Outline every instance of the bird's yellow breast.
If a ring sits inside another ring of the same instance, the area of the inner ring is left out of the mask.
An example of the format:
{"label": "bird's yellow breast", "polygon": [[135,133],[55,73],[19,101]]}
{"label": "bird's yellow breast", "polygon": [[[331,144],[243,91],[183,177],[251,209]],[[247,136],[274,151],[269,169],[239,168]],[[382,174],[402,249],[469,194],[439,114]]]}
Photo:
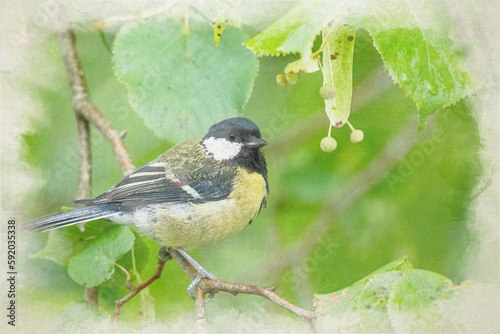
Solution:
{"label": "bird's yellow breast", "polygon": [[238,167],[232,191],[226,199],[197,204],[193,203],[179,203],[156,206],[153,210],[158,210],[157,214],[162,217],[152,227],[151,232],[155,239],[163,245],[173,247],[182,247],[186,249],[196,248],[215,243],[233,236],[241,231],[259,212],[263,200],[267,194],[265,181],[262,175],[255,172],[250,173],[245,167]]}
{"label": "bird's yellow breast", "polygon": [[[238,167],[237,170],[237,175],[234,182],[233,189],[228,198],[237,200],[243,212],[245,212],[253,218],[255,217],[259,210],[263,200],[267,195],[265,180],[261,174],[254,172],[250,173],[246,168]],[[254,211],[257,206],[257,212]]]}

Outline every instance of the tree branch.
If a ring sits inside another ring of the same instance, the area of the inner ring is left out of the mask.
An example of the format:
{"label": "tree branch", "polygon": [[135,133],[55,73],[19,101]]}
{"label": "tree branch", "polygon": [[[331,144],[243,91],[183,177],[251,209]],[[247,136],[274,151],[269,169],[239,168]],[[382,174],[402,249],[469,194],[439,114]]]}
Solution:
{"label": "tree branch", "polygon": [[248,285],[231,283],[219,280],[204,279],[199,282],[198,288],[204,290],[205,293],[226,292],[236,295],[240,293],[260,296],[265,298],[283,308],[295,314],[305,321],[308,321],[316,318],[316,315],[314,311],[303,309],[291,303],[274,292],[276,288],[261,287],[252,285]]}
{"label": "tree branch", "polygon": [[133,286],[129,280],[126,281],[126,286],[130,291],[130,293],[121,299],[115,302],[115,310],[113,320],[113,328],[117,329],[117,324],[122,305],[127,302],[134,297],[141,291],[150,285],[156,280],[160,278],[165,265],[165,262],[161,260],[158,260],[158,266],[155,272],[149,279],[142,283],[137,286]]}
{"label": "tree branch", "polygon": [[98,109],[90,100],[85,79],[76,46],[75,37],[74,33],[69,24],[56,32],[64,62],[71,87],[73,99],[73,106],[76,114],[79,115],[94,125],[109,141],[125,176],[130,174],[135,168],[126,150],[123,142],[126,132],[119,133],[107,120]]}
{"label": "tree branch", "polygon": [[[227,292],[236,295],[240,293],[260,296],[265,298],[279,306],[293,313],[298,316],[308,324],[308,326],[314,333],[314,328],[312,325],[312,320],[317,318],[314,311],[303,309],[291,303],[275,293],[275,287],[268,288],[251,285],[237,284],[218,280],[206,279],[202,279],[197,287],[196,298],[196,314],[198,326],[198,329],[206,323],[205,312],[205,303],[204,298],[206,293]],[[197,273],[196,271],[187,260],[174,250],[170,250],[170,254],[176,261],[191,279],[195,278]],[[202,293],[198,291],[202,289]],[[203,297],[203,301],[199,300]]]}
{"label": "tree branch", "polygon": [[[79,165],[77,199],[87,199],[92,197],[92,190],[91,149],[89,121],[95,126],[107,137],[120,164],[124,175],[130,174],[135,168],[124,146],[123,139],[126,133],[119,134],[104,117],[96,107],[90,102],[85,79],[76,46],[75,36],[69,24],[63,20],[59,20],[59,26],[55,29],[62,55],[72,92],[73,106],[76,118],[78,137]],[[98,287],[85,287],[84,297],[86,301],[98,308]]]}

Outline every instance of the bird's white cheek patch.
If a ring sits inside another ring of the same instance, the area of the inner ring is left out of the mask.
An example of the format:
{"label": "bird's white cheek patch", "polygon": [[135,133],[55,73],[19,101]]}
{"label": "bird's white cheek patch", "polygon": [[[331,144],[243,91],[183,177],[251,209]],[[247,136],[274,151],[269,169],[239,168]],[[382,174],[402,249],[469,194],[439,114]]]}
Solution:
{"label": "bird's white cheek patch", "polygon": [[234,158],[240,151],[243,144],[239,143],[234,143],[230,142],[223,138],[214,138],[212,137],[205,140],[204,144],[208,153],[213,155],[214,159],[219,160],[217,161],[228,160]]}

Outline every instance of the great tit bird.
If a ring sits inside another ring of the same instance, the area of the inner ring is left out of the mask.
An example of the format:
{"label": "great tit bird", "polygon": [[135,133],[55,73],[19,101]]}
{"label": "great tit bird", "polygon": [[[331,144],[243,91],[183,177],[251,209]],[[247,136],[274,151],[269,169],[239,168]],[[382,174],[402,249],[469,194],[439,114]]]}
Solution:
{"label": "great tit bird", "polygon": [[239,117],[227,119],[211,126],[205,137],[186,141],[171,148],[150,163],[143,165],[103,194],[93,199],[74,201],[85,206],[44,216],[27,222],[24,227],[30,231],[46,231],[103,218],[118,224],[131,225],[140,233],[151,237],[168,250],[174,249],[193,265],[199,274],[188,289],[192,297],[194,289],[201,278],[215,278],[186,253],[187,250],[213,244],[237,234],[258,215],[262,207],[266,205],[266,200],[269,190],[267,166],[261,148],[268,143],[261,139],[260,131],[256,124],[248,119]]}

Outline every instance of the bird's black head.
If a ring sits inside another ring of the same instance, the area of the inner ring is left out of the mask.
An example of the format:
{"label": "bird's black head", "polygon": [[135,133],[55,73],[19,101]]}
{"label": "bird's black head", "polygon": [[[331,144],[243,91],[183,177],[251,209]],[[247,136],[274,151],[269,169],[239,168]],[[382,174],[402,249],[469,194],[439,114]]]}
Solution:
{"label": "bird's black head", "polygon": [[247,118],[239,117],[229,118],[211,126],[208,133],[204,138],[204,140],[211,138],[224,139],[231,143],[238,143],[250,148],[257,149],[267,144],[261,137],[260,131],[256,124]]}
{"label": "bird's black head", "polygon": [[263,169],[267,171],[265,162],[261,148],[268,143],[261,139],[260,131],[256,124],[247,118],[239,117],[227,119],[211,126],[207,134],[203,139],[203,143],[208,153],[211,153],[216,160],[229,162],[244,166],[252,171],[263,172]]}

